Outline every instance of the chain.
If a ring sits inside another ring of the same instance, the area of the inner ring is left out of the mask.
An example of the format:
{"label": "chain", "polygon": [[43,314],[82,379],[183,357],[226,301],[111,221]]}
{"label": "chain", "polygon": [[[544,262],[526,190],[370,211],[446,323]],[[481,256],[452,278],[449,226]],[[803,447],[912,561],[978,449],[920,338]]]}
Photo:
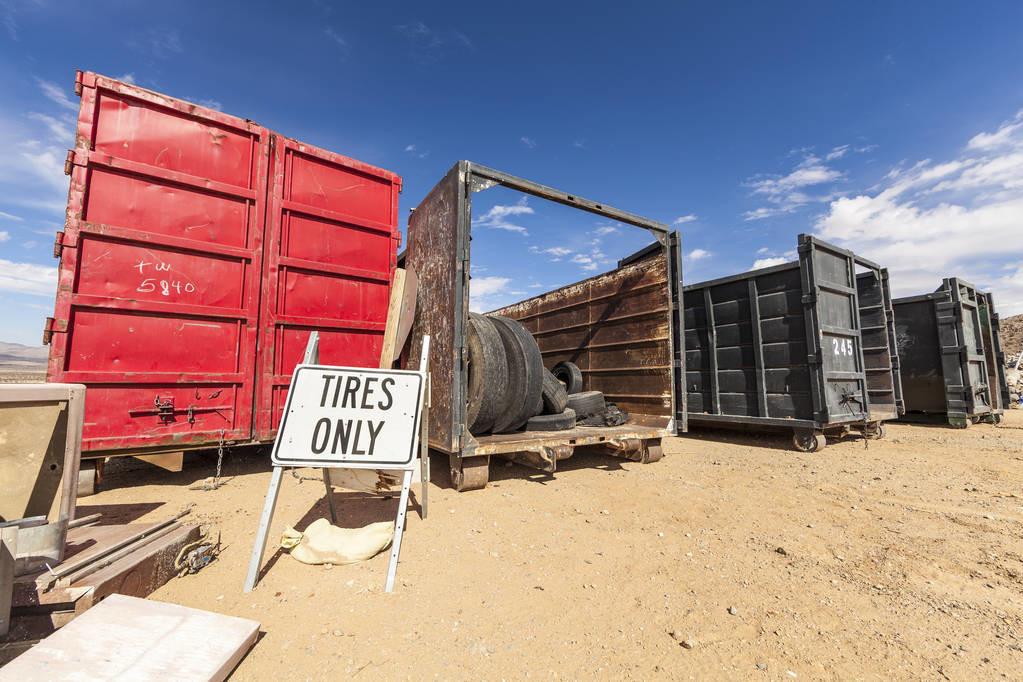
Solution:
{"label": "chain", "polygon": [[215,489],[220,486],[221,472],[224,452],[225,434],[225,430],[221,429],[220,438],[218,445],[216,471],[212,487]]}

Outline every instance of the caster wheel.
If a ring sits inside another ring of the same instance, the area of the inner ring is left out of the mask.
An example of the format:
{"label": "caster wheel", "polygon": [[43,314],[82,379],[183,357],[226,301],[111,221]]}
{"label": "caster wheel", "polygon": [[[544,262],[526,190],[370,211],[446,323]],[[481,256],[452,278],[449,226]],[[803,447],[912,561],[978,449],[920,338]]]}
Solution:
{"label": "caster wheel", "polygon": [[877,440],[885,437],[885,431],[883,423],[878,422],[869,424],[864,428],[863,433],[864,438],[871,440]]}
{"label": "caster wheel", "polygon": [[450,470],[452,486],[459,492],[482,489],[487,485],[489,478],[489,457],[472,457],[461,460],[460,465],[453,464]]}
{"label": "caster wheel", "polygon": [[645,451],[640,461],[645,464],[653,463],[660,460],[663,456],[662,446],[660,441],[651,441],[649,445],[646,446]]}
{"label": "caster wheel", "polygon": [[825,437],[822,433],[810,431],[800,431],[793,434],[793,444],[796,449],[801,452],[813,453],[823,450],[826,445],[826,441]]}

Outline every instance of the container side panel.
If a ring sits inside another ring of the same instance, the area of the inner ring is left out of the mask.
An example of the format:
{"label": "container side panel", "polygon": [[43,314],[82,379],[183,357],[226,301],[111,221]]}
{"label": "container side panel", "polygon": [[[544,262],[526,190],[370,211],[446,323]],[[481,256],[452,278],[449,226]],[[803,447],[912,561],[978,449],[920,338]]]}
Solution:
{"label": "container side panel", "polygon": [[98,153],[149,166],[207,179],[238,187],[248,187],[258,151],[252,144],[251,135],[242,130],[233,130],[205,117],[184,115],[179,111],[132,97],[125,93],[99,89],[97,93],[98,111],[94,126],[93,149]]}
{"label": "container side panel", "polygon": [[81,100],[75,149],[70,157],[71,181],[66,222],[60,245],[59,280],[47,380],[87,384],[83,452],[180,446],[250,438],[264,207],[269,139],[267,130],[245,121],[89,73],[80,75]]}
{"label": "container side panel", "polygon": [[825,425],[862,421],[868,418],[868,396],[864,369],[853,255],[809,237],[803,237],[800,246],[800,257],[803,264],[804,294],[810,302],[811,322],[818,345],[815,353],[820,369],[818,420]]}
{"label": "container side panel", "polygon": [[790,268],[759,274],[753,272],[737,276],[727,283],[709,286],[713,310],[717,387],[720,393],[720,409],[711,409],[714,370],[711,366],[709,342],[711,317],[706,314],[704,289],[698,285],[688,287],[685,294],[685,314],[687,353],[687,385],[690,403],[690,417],[698,421],[700,412],[739,418],[749,417],[770,420],[813,420],[813,412],[807,356],[806,334],[801,289],[800,271],[794,263]]}
{"label": "container side panel", "polygon": [[893,301],[895,320],[896,345],[900,361],[900,369],[906,413],[944,414],[947,409],[941,345],[938,335],[936,301],[930,299],[915,301]]}
{"label": "container side panel", "polygon": [[601,275],[507,307],[495,312],[521,321],[537,340],[546,367],[550,368],[560,360],[569,360],[578,365],[583,375],[584,390],[601,390],[607,399],[630,413],[674,417],[672,386],[674,373],[670,329],[672,323],[666,258],[659,254]]}
{"label": "container side panel", "polygon": [[946,391],[947,415],[950,422],[957,424],[968,418],[990,413],[991,407],[983,347],[980,341],[979,309],[976,290],[954,278],[944,280],[941,290],[950,298],[936,305],[939,336],[942,347],[942,360]]}
{"label": "container side panel", "polygon": [[459,253],[459,219],[464,207],[464,171],[460,164],[453,168],[416,208],[409,218],[406,266],[415,271],[419,280],[417,311],[410,334],[410,350],[403,366],[418,369],[423,336],[430,335],[431,401],[429,431],[430,446],[448,453],[459,453],[465,406],[460,381],[460,369],[462,365],[462,340],[456,337],[456,331],[465,328],[456,318],[456,311],[461,315],[467,315],[466,311],[459,311],[458,304],[464,285],[463,255]]}
{"label": "container side panel", "polygon": [[324,364],[371,367],[378,365],[399,238],[395,219],[400,180],[396,175],[282,136],[275,136],[267,249],[265,261],[257,424],[257,438],[268,441],[276,434],[294,367],[300,360],[311,331],[320,332],[319,361]]}
{"label": "container side panel", "polygon": [[396,216],[392,204],[395,180],[387,174],[365,172],[349,163],[338,163],[335,159],[325,158],[322,151],[304,144],[296,142],[289,146],[287,193],[287,199],[307,207],[317,208],[350,216],[356,220],[366,221],[390,226],[396,224]]}
{"label": "container side panel", "polygon": [[807,362],[806,332],[799,271],[795,268],[756,277],[765,379],[765,388],[767,395],[767,417],[808,420],[814,419],[810,385],[811,377]]}
{"label": "container side panel", "polygon": [[981,337],[987,371],[987,381],[991,403],[992,411],[1000,415],[1009,403],[1008,390],[1004,369],[1004,355],[1001,350],[999,324],[998,315],[994,313],[993,297],[986,293],[977,293]]}
{"label": "container side panel", "polygon": [[899,414],[894,373],[896,369],[892,360],[892,346],[889,340],[889,321],[882,272],[874,270],[858,274],[856,279],[863,350],[871,417],[872,421],[898,418]]}

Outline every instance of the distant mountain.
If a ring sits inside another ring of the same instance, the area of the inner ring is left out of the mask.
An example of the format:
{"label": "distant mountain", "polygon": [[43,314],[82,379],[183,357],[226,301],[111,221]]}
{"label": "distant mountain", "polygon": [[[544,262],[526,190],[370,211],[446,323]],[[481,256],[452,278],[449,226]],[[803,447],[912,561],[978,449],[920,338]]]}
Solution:
{"label": "distant mountain", "polygon": [[45,370],[48,356],[49,349],[44,346],[35,347],[14,343],[0,342],[0,366],[9,369],[22,369],[26,371],[39,370]]}
{"label": "distant mountain", "polygon": [[1008,318],[1004,318],[1000,321],[1002,349],[1005,353],[1007,358],[1014,361],[1021,351],[1023,351],[1023,315],[1018,315]]}

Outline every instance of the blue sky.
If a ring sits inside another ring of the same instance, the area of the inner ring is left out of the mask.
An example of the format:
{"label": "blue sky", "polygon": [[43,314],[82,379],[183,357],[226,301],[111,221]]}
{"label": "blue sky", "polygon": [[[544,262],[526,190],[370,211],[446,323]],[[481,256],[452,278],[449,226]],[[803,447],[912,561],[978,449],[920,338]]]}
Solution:
{"label": "blue sky", "polygon": [[[693,282],[788,258],[799,232],[814,232],[889,265],[897,294],[933,290],[943,276],[961,275],[993,289],[1005,313],[1023,312],[1023,8],[1021,3],[640,3],[599,5],[440,3],[164,3],[96,2],[70,7],[46,0],[0,2],[0,298],[7,311],[0,339],[37,345],[55,286],[51,239],[62,223],[67,181],[61,169],[78,103],[71,90],[75,68],[95,71],[249,118],[286,134],[397,172],[405,178],[401,213],[414,206],[457,159],[466,158],[672,224],[683,232],[686,280]],[[647,241],[643,232],[502,190],[488,190],[475,198],[474,303],[480,309],[499,305],[599,272]]]}

